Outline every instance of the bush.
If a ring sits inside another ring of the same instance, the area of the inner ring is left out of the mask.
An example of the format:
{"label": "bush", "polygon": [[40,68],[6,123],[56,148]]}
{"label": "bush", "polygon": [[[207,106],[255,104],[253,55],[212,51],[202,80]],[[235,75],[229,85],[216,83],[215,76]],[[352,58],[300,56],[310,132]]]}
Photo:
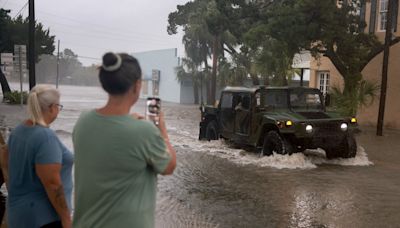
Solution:
{"label": "bush", "polygon": [[[6,92],[4,95],[4,101],[9,104],[21,104],[21,92],[15,90],[11,92]],[[28,93],[24,91],[22,93],[23,100],[23,104],[26,104],[27,102]]]}
{"label": "bush", "polygon": [[332,107],[341,114],[345,116],[356,116],[358,109],[362,107],[367,107],[371,105],[374,101],[378,94],[380,87],[377,83],[361,80],[355,85],[349,93],[345,94],[340,88],[336,87],[332,87],[331,91],[332,103]]}

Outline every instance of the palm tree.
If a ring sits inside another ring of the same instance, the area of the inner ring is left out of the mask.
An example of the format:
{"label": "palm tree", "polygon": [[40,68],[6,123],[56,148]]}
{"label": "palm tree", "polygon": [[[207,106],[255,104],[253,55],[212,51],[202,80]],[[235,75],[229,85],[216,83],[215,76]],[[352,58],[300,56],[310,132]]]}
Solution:
{"label": "palm tree", "polygon": [[199,88],[200,90],[201,95],[200,99],[200,102],[203,102],[203,89],[202,85],[204,72],[198,70],[198,67],[194,62],[187,58],[182,58],[182,65],[179,66],[175,68],[177,76],[177,80],[181,83],[186,80],[190,80],[193,82],[194,102],[195,104],[199,104]]}
{"label": "palm tree", "polygon": [[[204,67],[204,71],[205,77],[210,77],[207,81],[207,103],[211,104],[215,103],[217,68],[218,59],[224,56],[224,52],[227,50],[234,51],[235,41],[234,37],[228,30],[229,20],[225,13],[229,11],[229,7],[232,8],[232,5],[219,0],[196,0],[177,7],[179,9],[169,15],[168,34],[177,34],[177,26],[182,26],[184,34],[183,41],[188,60],[189,58],[199,67]],[[208,73],[209,66],[208,62],[212,57],[212,70],[211,77]]]}
{"label": "palm tree", "polygon": [[352,90],[347,91],[347,92],[337,87],[332,87],[331,92],[333,107],[340,113],[345,116],[356,116],[358,109],[362,107],[367,107],[371,105],[377,96],[379,89],[379,85],[365,80],[360,80]]}

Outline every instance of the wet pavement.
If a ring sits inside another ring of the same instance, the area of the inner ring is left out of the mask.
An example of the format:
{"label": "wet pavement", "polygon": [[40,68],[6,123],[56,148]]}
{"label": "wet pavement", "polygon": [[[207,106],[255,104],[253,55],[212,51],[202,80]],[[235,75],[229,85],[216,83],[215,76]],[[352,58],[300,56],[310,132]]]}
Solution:
{"label": "wet pavement", "polygon": [[[289,156],[258,157],[255,153],[240,149],[221,141],[201,142],[197,140],[200,115],[198,108],[192,105],[180,105],[163,102],[163,107],[171,140],[177,151],[178,167],[173,176],[159,177],[159,190],[157,206],[157,227],[400,227],[400,131],[387,130],[384,137],[375,137],[373,128],[363,128],[357,138],[359,146],[356,158],[344,159],[326,160],[322,150],[306,151],[305,155],[300,153]],[[64,109],[52,127],[67,146],[72,148],[71,132],[80,112],[101,106],[106,101],[106,95],[100,88],[61,86]],[[12,128],[24,116],[21,107],[0,104],[0,130],[4,131],[8,127]],[[132,110],[144,114],[144,103],[142,99]]]}

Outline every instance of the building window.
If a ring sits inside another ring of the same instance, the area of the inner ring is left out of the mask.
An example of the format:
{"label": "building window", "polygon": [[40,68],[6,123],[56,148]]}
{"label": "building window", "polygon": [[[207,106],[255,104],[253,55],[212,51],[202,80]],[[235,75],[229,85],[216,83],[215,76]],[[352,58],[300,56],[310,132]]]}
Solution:
{"label": "building window", "polygon": [[379,30],[381,31],[385,31],[386,29],[387,16],[388,6],[388,0],[380,0],[379,9]]}
{"label": "building window", "polygon": [[324,95],[329,92],[330,86],[330,76],[329,72],[320,72],[318,73],[319,87],[320,90]]}

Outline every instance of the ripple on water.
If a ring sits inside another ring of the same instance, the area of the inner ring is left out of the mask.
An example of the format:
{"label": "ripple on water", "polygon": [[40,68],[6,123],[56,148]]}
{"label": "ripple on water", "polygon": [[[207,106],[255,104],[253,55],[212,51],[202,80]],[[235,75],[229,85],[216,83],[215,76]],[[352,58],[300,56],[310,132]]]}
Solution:
{"label": "ripple on water", "polygon": [[180,227],[185,228],[189,227],[194,228],[215,228],[220,227],[216,224],[209,218],[200,214],[196,213],[172,198],[163,196],[157,199],[156,222],[156,228],[178,228]]}

